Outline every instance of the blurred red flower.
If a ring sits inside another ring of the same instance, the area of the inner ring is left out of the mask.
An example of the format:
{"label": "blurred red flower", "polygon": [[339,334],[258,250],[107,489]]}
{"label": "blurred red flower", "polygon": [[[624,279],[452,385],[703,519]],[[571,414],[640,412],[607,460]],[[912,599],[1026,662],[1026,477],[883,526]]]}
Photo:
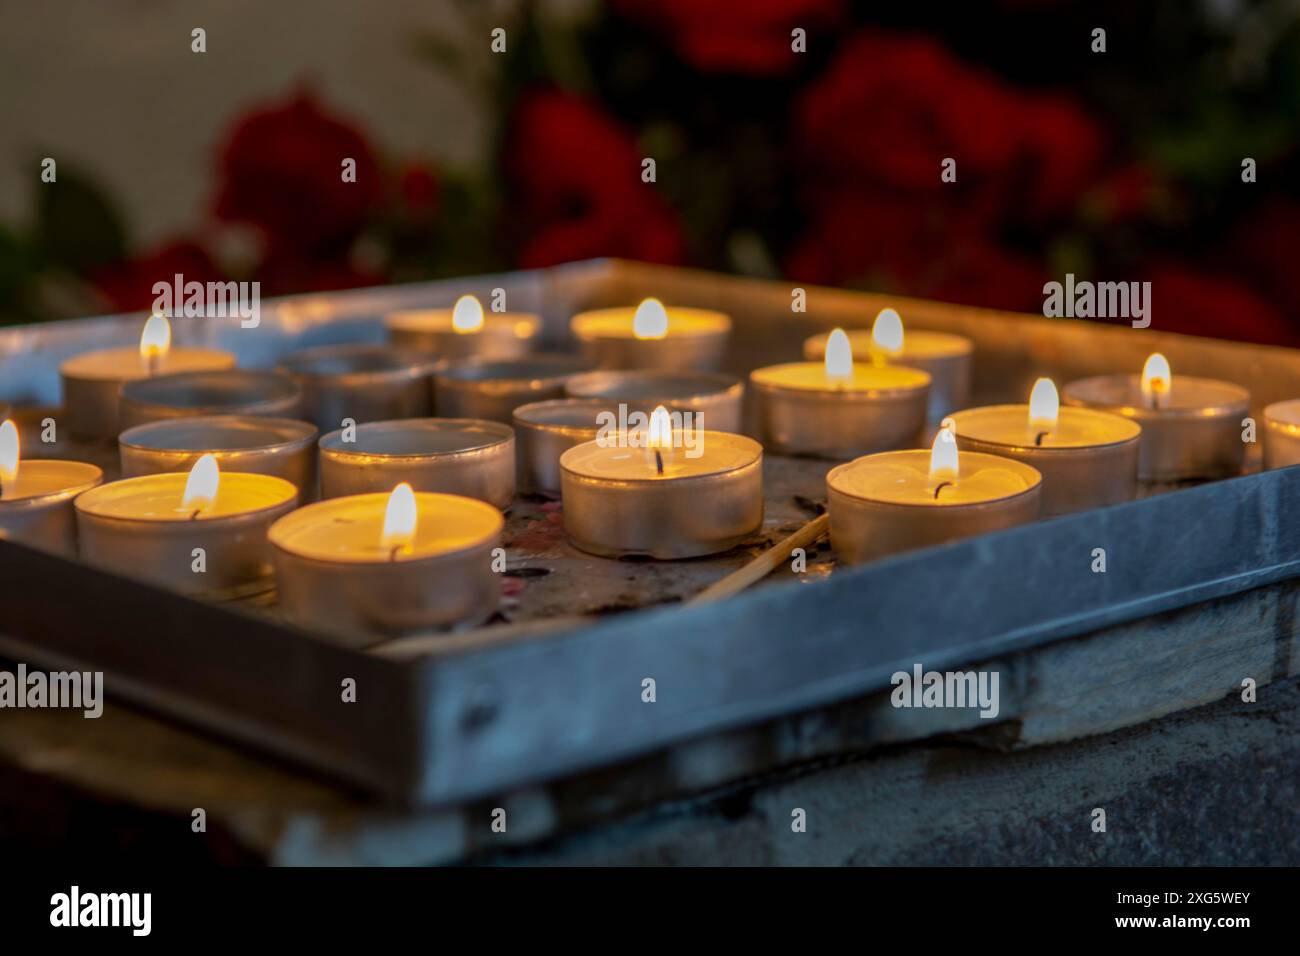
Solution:
{"label": "blurred red flower", "polygon": [[504,158],[514,200],[509,209],[509,221],[524,236],[518,259],[522,267],[538,267],[585,258],[612,256],[671,264],[685,259],[685,242],[676,212],[641,178],[641,157],[630,135],[587,103],[565,93],[547,90],[524,94],[510,117]]}
{"label": "blurred red flower", "polygon": [[[261,229],[272,249],[310,255],[337,255],[357,236],[382,192],[377,161],[365,137],[352,126],[325,111],[310,93],[300,91],[288,101],[258,108],[238,119],[220,150],[219,169],[220,184],[214,211],[222,220],[252,224]],[[356,182],[344,182],[342,176],[344,159],[356,160]]]}
{"label": "blurred red flower", "polygon": [[1270,344],[1295,344],[1298,334],[1280,312],[1249,288],[1230,278],[1197,271],[1181,263],[1161,262],[1149,269],[1143,278],[1151,281],[1152,329]]}
{"label": "blurred red flower", "polygon": [[411,161],[404,164],[397,171],[395,183],[396,196],[400,210],[407,218],[420,221],[432,220],[438,212],[440,197],[440,184],[430,165],[422,162]]}
{"label": "blurred red flower", "polygon": [[175,275],[181,274],[186,282],[193,281],[202,282],[221,281],[225,278],[205,249],[191,239],[177,239],[164,244],[137,258],[94,270],[88,276],[93,285],[107,299],[114,311],[125,312],[150,309],[156,297],[152,287],[158,282],[173,283]]}
{"label": "blurred red flower", "polygon": [[1251,278],[1284,313],[1300,321],[1300,272],[1295,265],[1295,250],[1300,247],[1300,203],[1284,196],[1273,195],[1257,205],[1230,229],[1226,256],[1238,272]]}
{"label": "blurred red flower", "polygon": [[844,18],[848,7],[845,0],[611,0],[611,5],[626,17],[649,26],[661,33],[686,63],[700,71],[759,75],[785,72],[794,66],[798,55],[792,51],[792,30],[798,26],[811,33],[836,25]]}
{"label": "blurred red flower", "polygon": [[383,285],[387,280],[386,274],[359,266],[342,256],[322,258],[308,257],[290,253],[273,253],[259,267],[257,276],[262,283],[262,295],[284,295],[296,293],[333,291],[343,289]]}

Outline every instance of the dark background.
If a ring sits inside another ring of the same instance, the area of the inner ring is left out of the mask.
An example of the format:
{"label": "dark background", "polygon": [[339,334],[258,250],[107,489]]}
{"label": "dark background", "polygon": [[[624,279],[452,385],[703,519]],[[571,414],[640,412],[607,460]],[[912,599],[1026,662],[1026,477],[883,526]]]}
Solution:
{"label": "dark background", "polygon": [[[217,119],[206,155],[166,154],[166,130],[188,119],[178,111],[121,99],[122,123],[144,110],[160,139],[139,144],[192,186],[182,228],[142,237],[133,220],[148,219],[149,192],[132,206],[96,170],[94,142],[61,151],[58,183],[41,184],[42,129],[17,130],[26,156],[16,213],[0,219],[0,321],[18,322],[148,307],[157,279],[256,279],[265,295],[407,281],[612,255],[1038,312],[1045,282],[1064,277],[1153,282],[1153,328],[1300,345],[1300,272],[1291,261],[1300,241],[1296,115],[1300,109],[1300,28],[1295,5],[1281,0],[1146,0],[1136,3],[1007,0],[991,3],[850,3],[843,0],[624,0],[503,4],[447,1],[409,21],[410,3],[365,3],[367,18],[393,18],[391,57],[415,62],[443,87],[373,102],[339,94],[339,77],[360,79],[385,58],[336,64],[330,80],[297,51],[313,41],[312,5],[299,5],[305,32],[286,38],[273,86]],[[260,29],[258,7],[247,7],[237,29],[212,30],[204,81],[214,88],[268,67],[238,37]],[[50,47],[39,53],[53,69],[85,6],[64,0],[34,11],[6,6],[5,16],[46,17]],[[454,105],[472,110],[479,146],[471,162],[447,162],[425,148],[469,136]],[[102,118],[104,102],[73,90],[53,101],[73,117]],[[188,5],[164,43],[188,48],[188,22],[205,23],[201,3]],[[123,17],[176,16],[173,5],[116,0]],[[376,134],[370,113],[407,110],[403,136]],[[2,77],[9,97],[42,80],[12,61]],[[341,183],[340,161],[356,158],[358,182]],[[507,30],[507,53],[490,53],[491,30]],[[807,53],[791,52],[790,31],[807,29]],[[957,161],[957,183],[940,182],[940,163]],[[644,157],[657,160],[656,183],[641,182]],[[122,54],[147,59],[159,41],[149,40]],[[1257,183],[1242,182],[1244,157],[1257,160]],[[1097,26],[1106,29],[1106,52],[1092,51]],[[111,91],[115,74],[111,57],[99,76]]]}

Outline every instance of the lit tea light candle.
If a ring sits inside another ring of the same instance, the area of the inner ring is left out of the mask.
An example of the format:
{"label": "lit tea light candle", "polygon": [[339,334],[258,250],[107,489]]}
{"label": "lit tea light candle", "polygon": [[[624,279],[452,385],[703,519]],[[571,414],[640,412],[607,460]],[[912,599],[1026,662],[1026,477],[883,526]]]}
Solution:
{"label": "lit tea light candle", "polygon": [[297,506],[298,489],[288,481],[268,475],[234,472],[221,473],[214,455],[202,455],[189,472],[146,475],[101,485],[75,498],[80,554],[85,561],[128,576],[136,577],[186,593],[215,598],[237,598],[270,588],[272,567],[266,535],[271,523]]}
{"label": "lit tea light candle", "polygon": [[742,425],[743,381],[726,373],[658,370],[615,370],[591,372],[574,376],[566,383],[566,392],[570,397],[609,399],[615,409],[620,401],[631,407],[651,410],[660,405],[676,410],[693,413],[702,427],[715,431],[740,432]]}
{"label": "lit tea light candle", "polygon": [[829,336],[823,362],[790,363],[754,370],[749,380],[756,397],[763,445],[778,453],[849,459],[859,454],[915,444],[925,426],[930,377],[926,372],[911,367],[854,363],[848,337],[838,328]]}
{"label": "lit tea light candle", "polygon": [[279,584],[280,607],[288,617],[301,624],[334,635],[340,642],[358,645],[374,642],[375,635],[390,635],[483,622],[497,609],[501,578],[492,571],[492,550],[497,547],[505,523],[499,510],[479,500],[454,495],[416,492],[402,483],[392,491],[329,499],[307,506],[281,518],[270,530]]}
{"label": "lit tea light candle", "polygon": [[485,501],[504,511],[513,504],[516,476],[515,437],[511,427],[497,422],[469,419],[412,419],[359,425],[352,436],[340,429],[322,437],[319,441],[322,497],[331,498],[390,489],[402,482],[416,490],[461,495]]}
{"label": "lit tea light candle", "polygon": [[441,358],[452,359],[475,357],[490,359],[510,359],[523,357],[533,349],[542,331],[541,319],[536,314],[519,312],[485,312],[479,300],[474,295],[460,296],[451,309],[433,309],[398,311],[388,314],[384,321],[390,341],[397,346],[431,353]]}
{"label": "lit tea light candle", "polygon": [[162,315],[152,315],[145,324],[138,347],[125,347],[82,353],[66,360],[60,365],[63,393],[63,405],[69,429],[78,435],[89,438],[116,438],[121,428],[119,416],[119,392],[125,383],[165,373],[227,369],[235,365],[235,357],[231,353],[217,349],[172,347],[170,322]]}
{"label": "lit tea light candle", "polygon": [[438,417],[483,419],[509,424],[515,407],[532,402],[562,397],[566,383],[572,376],[592,369],[589,361],[571,356],[538,353],[523,359],[509,360],[466,359],[451,363],[436,375],[435,384]]}
{"label": "lit tea light candle", "polygon": [[76,530],[73,502],[77,496],[102,482],[102,470],[93,465],[75,461],[51,460],[21,460],[20,437],[15,423],[7,419],[0,423],[0,539],[16,541],[44,550],[71,556],[76,554]]}
{"label": "lit tea light candle", "polygon": [[1063,393],[1067,404],[1103,409],[1140,423],[1142,432],[1138,474],[1142,481],[1161,482],[1225,477],[1240,474],[1244,460],[1243,419],[1249,415],[1250,391],[1229,382],[1173,374],[1165,356],[1154,352],[1147,360],[1140,375],[1102,375],[1069,382]]}
{"label": "lit tea light candle", "polygon": [[302,394],[298,384],[287,376],[276,372],[230,369],[162,375],[126,383],[122,386],[120,396],[120,423],[123,430],[147,423],[168,419],[220,415],[255,415],[271,417],[293,417],[299,410]]}
{"label": "lit tea light candle", "polygon": [[433,412],[433,374],[442,367],[441,361],[425,354],[389,346],[358,344],[316,347],[292,354],[282,361],[281,370],[297,381],[302,390],[302,414],[324,432],[343,427],[345,418],[358,423],[414,417],[425,417]]}
{"label": "lit tea light candle", "polygon": [[262,474],[283,478],[299,489],[302,501],[316,498],[316,447],[317,429],[309,423],[298,420],[255,416],[219,415],[165,420],[129,428],[118,437],[122,477],[127,478],[171,472],[189,472],[204,455],[212,455],[222,471]]}
{"label": "lit tea light candle", "polygon": [[827,475],[829,523],[832,547],[840,561],[859,564],[901,551],[930,546],[1025,523],[1038,518],[1042,495],[1042,477],[1036,469],[1017,460],[960,449],[949,430],[941,428],[931,450],[903,450],[873,454],[833,468]]}
{"label": "lit tea light candle", "polygon": [[1263,469],[1271,469],[1300,464],[1300,398],[1269,404],[1264,410],[1264,429],[1262,435]]}
{"label": "lit tea light candle", "polygon": [[[854,358],[881,364],[895,364],[919,369],[931,375],[928,413],[931,420],[938,420],[949,412],[966,406],[969,402],[971,384],[973,344],[969,338],[955,334],[923,330],[904,331],[902,319],[896,310],[887,307],[879,312],[870,330],[855,329],[846,332]],[[822,361],[830,333],[822,333],[808,338],[804,345],[804,357],[811,361]]]}
{"label": "lit tea light candle", "polygon": [[1042,508],[1044,515],[1056,515],[1130,500],[1136,492],[1141,426],[1128,418],[1095,409],[1060,406],[1058,393],[1052,380],[1043,377],[1035,382],[1028,405],[1000,405],[964,410],[949,416],[961,449],[997,455],[1030,464],[1043,475]]}
{"label": "lit tea light candle", "polygon": [[647,298],[636,307],[609,308],[579,313],[572,317],[570,327],[586,356],[599,368],[632,369],[716,370],[723,364],[731,327],[731,318],[719,311],[672,306],[667,308],[657,298]]}
{"label": "lit tea light candle", "polygon": [[602,556],[641,555],[664,559],[687,558],[729,550],[760,528],[763,516],[762,475],[762,446],[748,437],[720,432],[677,428],[668,409],[659,407],[650,416],[647,428],[577,445],[561,454],[560,465],[565,529],[575,547]]}

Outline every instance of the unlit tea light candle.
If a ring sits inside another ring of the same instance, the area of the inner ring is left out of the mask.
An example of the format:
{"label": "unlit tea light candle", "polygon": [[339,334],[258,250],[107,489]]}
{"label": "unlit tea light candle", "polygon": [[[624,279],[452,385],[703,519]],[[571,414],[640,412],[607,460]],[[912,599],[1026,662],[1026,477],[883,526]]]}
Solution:
{"label": "unlit tea light candle", "polygon": [[170,323],[163,315],[152,315],[144,325],[139,346],[102,350],[79,354],[63,362],[59,368],[63,390],[63,405],[70,431],[87,438],[116,438],[121,428],[119,413],[120,391],[125,383],[162,374],[232,368],[236,361],[231,353],[212,348],[172,348]]}
{"label": "unlit tea light candle", "polygon": [[163,375],[126,383],[121,387],[120,406],[120,423],[123,430],[147,423],[169,419],[219,415],[252,415],[272,417],[293,417],[299,412],[302,391],[293,379],[277,372],[229,369]]}
{"label": "unlit tea light candle", "polygon": [[119,436],[119,453],[123,478],[171,472],[189,472],[205,454],[214,457],[222,472],[241,472],[270,475],[284,479],[297,487],[303,500],[315,499],[317,428],[300,420],[231,415],[218,415],[158,421],[128,429]]}
{"label": "unlit tea light candle", "polygon": [[433,418],[371,423],[355,427],[354,434],[342,429],[323,436],[319,442],[322,497],[329,498],[387,490],[406,482],[416,491],[456,494],[483,500],[504,511],[511,506],[515,494],[516,466],[514,433],[510,426],[485,420]]}
{"label": "unlit tea light candle", "polygon": [[761,527],[763,515],[762,478],[762,446],[747,437],[726,433],[675,428],[670,413],[663,407],[654,410],[645,429],[575,446],[561,454],[560,464],[565,530],[576,547],[601,556],[640,555],[663,559],[687,558],[729,550]]}
{"label": "unlit tea light candle", "polygon": [[485,312],[477,297],[467,295],[459,298],[451,309],[433,309],[398,311],[386,315],[384,322],[391,342],[398,346],[431,353],[439,358],[454,359],[477,356],[487,359],[518,359],[531,351],[540,335],[542,326],[539,316],[531,313],[513,312]]}
{"label": "unlit tea light candle", "polygon": [[1247,389],[1224,381],[1173,374],[1165,356],[1155,352],[1147,359],[1141,374],[1095,376],[1070,382],[1064,388],[1064,400],[1071,405],[1107,410],[1137,422],[1142,428],[1139,475],[1142,481],[1157,482],[1218,478],[1240,474],[1244,460],[1243,421],[1249,414],[1250,394]]}
{"label": "unlit tea light candle", "polygon": [[102,482],[102,469],[84,462],[55,460],[21,460],[20,439],[15,423],[5,419],[0,425],[0,539],[16,541],[44,550],[70,556],[76,554],[76,530],[73,501],[79,495]]}
{"label": "unlit tea light candle", "polygon": [[609,400],[609,407],[614,408],[621,402],[632,408],[652,410],[661,404],[674,411],[692,412],[701,427],[715,431],[737,432],[741,430],[744,386],[741,380],[725,373],[659,370],[605,370],[576,375],[566,383],[566,393],[573,398],[597,398]]}
{"label": "unlit tea light candle", "polygon": [[949,431],[940,430],[931,450],[902,450],[873,454],[833,468],[827,476],[831,545],[840,561],[857,564],[891,554],[1006,528],[1034,520],[1040,514],[1042,478],[1036,469],[1021,462],[992,455],[960,450]]}
{"label": "unlit tea light candle", "polygon": [[656,298],[647,298],[635,307],[609,308],[578,313],[571,319],[570,328],[580,344],[584,355],[601,368],[632,369],[716,370],[723,364],[731,327],[731,318],[719,311],[674,306],[666,307]]}
{"label": "unlit tea light candle", "polygon": [[837,328],[829,338],[823,362],[799,362],[761,368],[751,373],[750,383],[756,397],[762,441],[768,449],[781,453],[846,459],[864,453],[915,444],[925,426],[930,378],[928,372],[901,366],[880,366],[854,362],[846,334]]}
{"label": "unlit tea light candle", "polygon": [[[973,346],[969,338],[955,334],[923,330],[905,330],[897,310],[887,308],[880,311],[870,330],[850,329],[847,334],[854,360],[879,364],[894,364],[923,370],[931,376],[928,413],[932,420],[937,420],[949,412],[966,406],[970,400]],[[804,357],[811,361],[822,361],[830,333],[822,333],[808,338],[804,345]]]}
{"label": "unlit tea light candle", "polygon": [[385,346],[358,344],[312,348],[288,356],[281,364],[282,370],[297,381],[302,390],[303,415],[324,432],[342,427],[346,418],[358,423],[430,415],[433,403],[433,375],[442,366],[440,361],[426,354]]}
{"label": "unlit tea light candle", "polygon": [[438,417],[484,419],[509,424],[515,408],[531,402],[562,397],[568,380],[573,376],[591,369],[590,362],[573,356],[539,353],[521,359],[509,360],[466,359],[454,362],[438,373],[435,379]]}
{"label": "unlit tea light candle", "polygon": [[392,491],[329,499],[304,507],[280,519],[269,531],[275,555],[281,609],[296,622],[335,635],[340,642],[362,645],[373,641],[375,635],[391,635],[480,623],[494,613],[500,597],[500,578],[492,569],[492,550],[497,547],[505,523],[499,510],[479,500],[452,495],[415,492],[403,483]]}
{"label": "unlit tea light candle", "polygon": [[949,416],[959,446],[964,450],[992,454],[1021,461],[1036,468],[1043,477],[1042,508],[1044,515],[1057,515],[1130,500],[1136,492],[1139,445],[1142,428],[1134,421],[1112,413],[1086,408],[1060,407],[1058,393],[1050,378],[1037,380],[1027,405],[1000,405],[964,410]]}
{"label": "unlit tea light candle", "polygon": [[104,484],[80,495],[75,501],[81,558],[88,562],[125,575],[138,577],[182,592],[216,598],[237,598],[269,589],[272,567],[266,535],[271,523],[297,506],[298,489],[285,479],[260,474],[220,473],[215,457],[204,454],[188,473],[155,474]]}

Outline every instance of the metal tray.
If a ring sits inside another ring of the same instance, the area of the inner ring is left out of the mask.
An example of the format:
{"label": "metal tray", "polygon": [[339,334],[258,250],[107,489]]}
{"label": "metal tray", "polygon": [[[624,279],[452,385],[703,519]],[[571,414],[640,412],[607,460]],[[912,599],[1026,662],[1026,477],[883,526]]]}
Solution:
{"label": "metal tray", "polygon": [[[824,547],[803,575],[782,574],[717,605],[677,606],[803,521],[824,493],[825,463],[771,457],[765,471],[768,514],[763,532],[741,549],[718,558],[672,563],[606,561],[577,553],[562,540],[557,506],[533,499],[518,501],[506,530],[510,567],[549,573],[512,579],[502,621],[476,631],[395,641],[360,652],[331,645],[278,619],[273,606],[208,604],[0,541],[0,653],[47,664],[105,670],[108,692],[159,709],[405,803],[449,804],[649,753],[679,741],[867,695],[888,686],[889,674],[918,662],[939,669],[986,659],[1300,575],[1300,522],[1282,504],[1300,490],[1300,469],[1287,469],[1186,488],[1148,488],[1149,498],[851,568],[838,568]],[[976,401],[1015,400],[1040,373],[1064,380],[1139,366],[1149,350],[1165,351],[1177,373],[1214,375],[1250,385],[1256,411],[1300,384],[1300,352],[833,290],[808,289],[808,313],[792,314],[790,285],[603,260],[527,273],[290,299],[267,305],[255,331],[219,319],[177,323],[176,340],[230,347],[248,367],[270,366],[286,351],[307,345],[382,339],[378,316],[389,309],[449,303],[462,292],[505,288],[511,308],[540,312],[549,344],[564,347],[571,312],[656,295],[672,302],[724,309],[736,319],[732,371],[798,356],[804,336],[837,324],[865,324],[885,304],[898,306],[911,326],[960,331],[976,341]],[[57,364],[68,353],[134,339],[140,318],[133,315],[0,330],[0,400],[26,406],[57,403]],[[1091,572],[1093,548],[1107,550],[1108,572]],[[343,679],[357,680],[357,702],[342,702]],[[645,677],[656,680],[657,702],[641,702]],[[111,465],[114,450],[90,449]]]}

